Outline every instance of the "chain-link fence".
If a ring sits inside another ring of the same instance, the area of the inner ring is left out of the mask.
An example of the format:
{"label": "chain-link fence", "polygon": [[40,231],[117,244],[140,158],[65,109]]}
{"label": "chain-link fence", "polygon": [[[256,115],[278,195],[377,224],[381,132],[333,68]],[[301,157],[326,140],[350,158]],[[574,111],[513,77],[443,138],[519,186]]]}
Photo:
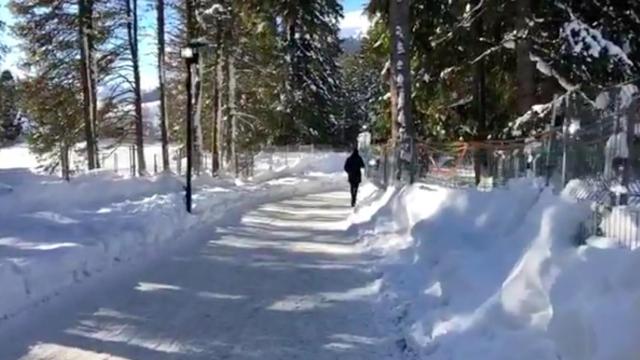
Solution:
{"label": "chain-link fence", "polygon": [[592,202],[593,216],[583,229],[584,235],[600,235],[617,239],[622,246],[633,247],[640,245],[640,235],[637,230],[640,226],[640,157],[638,136],[640,128],[637,124],[638,110],[638,92],[636,88],[623,87],[612,89],[593,102],[577,91],[567,93],[550,103],[543,115],[532,119],[537,124],[528,124],[535,129],[529,136],[500,140],[466,141],[443,143],[420,141],[415,146],[417,163],[409,164],[400,160],[397,151],[391,146],[373,146],[368,174],[371,179],[380,186],[386,186],[394,182],[406,182],[408,178],[405,174],[414,170],[418,180],[447,187],[472,187],[487,191],[505,186],[512,179],[529,177],[541,179],[557,192],[563,191],[579,200]]}
{"label": "chain-link fence", "polygon": [[[137,176],[140,165],[136,145],[129,143],[102,143],[98,153],[99,165],[100,169],[112,171],[117,174],[128,176]],[[147,174],[158,174],[163,171],[162,158],[162,146],[157,143],[152,143],[144,145],[144,156]],[[76,175],[86,173],[86,154],[81,146],[68,153],[70,164],[70,175]],[[181,148],[175,145],[169,146],[170,165],[170,170],[175,173],[180,173],[182,163],[178,160],[183,158]]]}
{"label": "chain-link fence", "polygon": [[[249,179],[259,175],[274,172],[281,172],[299,165],[303,159],[315,154],[323,154],[337,152],[344,153],[350,150],[346,148],[334,145],[316,144],[308,145],[257,146],[236,151],[235,156],[230,153],[225,153],[222,157],[216,156],[216,162],[211,152],[203,152],[200,159],[194,159],[194,175],[206,174],[215,175],[226,175],[245,179]],[[172,171],[180,176],[186,173],[186,153],[184,148],[179,148],[172,152]]]}
{"label": "chain-link fence", "polygon": [[[250,178],[259,173],[270,171],[281,171],[296,165],[303,157],[316,153],[339,152],[348,152],[347,148],[330,145],[310,145],[262,146],[238,150],[234,157],[229,153],[224,155],[220,158],[215,154],[216,162],[212,153],[206,151],[201,153],[199,158],[194,153],[193,168],[195,175],[211,174],[216,175],[224,174],[241,178]],[[122,175],[137,176],[139,168],[137,149],[134,144],[119,144],[110,148],[106,148],[100,151],[101,167]],[[158,174],[163,171],[162,160],[162,148],[155,143],[144,147],[146,167],[146,172],[150,174]],[[186,148],[172,145],[169,150],[171,172],[178,175],[186,174],[187,161]],[[84,167],[83,158],[77,158],[77,172],[82,172]]]}

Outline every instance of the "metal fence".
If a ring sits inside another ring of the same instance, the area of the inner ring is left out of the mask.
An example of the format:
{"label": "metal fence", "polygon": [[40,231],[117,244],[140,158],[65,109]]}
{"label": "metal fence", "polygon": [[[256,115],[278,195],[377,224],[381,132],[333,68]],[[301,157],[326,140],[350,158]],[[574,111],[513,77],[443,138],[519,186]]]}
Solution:
{"label": "metal fence", "polygon": [[[138,159],[137,147],[133,144],[118,144],[109,148],[101,149],[99,153],[100,164],[102,169],[110,170],[121,175],[125,175],[133,177],[138,176],[138,170],[140,165]],[[156,144],[151,144],[144,147],[144,154],[146,169],[146,173],[157,175],[163,171],[162,160],[162,149],[160,145]],[[173,145],[169,147],[170,165],[170,170],[175,173],[181,173],[184,166],[182,159],[184,158],[182,149]],[[76,172],[82,172],[85,166],[84,159],[81,158],[76,165]]]}
{"label": "metal fence", "polygon": [[[346,152],[351,149],[333,145],[317,144],[301,145],[265,146],[258,146],[249,148],[239,149],[234,157],[229,154],[225,154],[221,162],[215,161],[219,164],[214,174],[214,155],[208,151],[201,152],[200,157],[194,158],[194,175],[201,175],[228,175],[248,179],[259,173],[269,171],[280,171],[296,165],[304,157],[315,153],[338,152]],[[100,167],[118,174],[134,177],[138,175],[139,165],[136,144],[121,143],[103,147],[99,153]],[[144,152],[147,174],[157,175],[163,171],[162,160],[162,147],[158,144],[145,145]],[[178,175],[185,175],[187,165],[186,152],[184,147],[172,144],[169,148],[170,166],[170,171]],[[86,172],[86,159],[80,150],[78,153],[73,153],[71,174],[80,174]]]}
{"label": "metal fence", "polygon": [[[202,152],[199,158],[194,158],[194,175],[226,175],[248,179],[265,172],[282,171],[297,165],[302,158],[315,153],[340,152],[348,151],[347,148],[331,145],[310,145],[262,146],[238,150],[234,157],[227,153],[222,157],[222,161],[216,161],[218,168],[214,171],[213,153],[209,152]],[[111,151],[102,159],[103,168],[131,176],[138,176],[137,154],[135,145],[127,145]],[[171,147],[170,152],[170,170],[177,175],[185,175],[187,163],[185,148],[181,147]],[[162,157],[160,149],[145,148],[145,158],[147,162],[147,173],[156,174],[162,172]]]}
{"label": "metal fence", "polygon": [[578,244],[584,243],[584,240],[591,236],[604,237],[615,240],[619,246],[633,250],[640,246],[640,234],[639,230],[640,222],[640,208],[627,206],[623,207],[610,206],[596,203],[593,207],[591,215],[587,221],[581,225],[581,233],[578,239]]}
{"label": "metal fence", "polygon": [[422,141],[414,145],[417,161],[414,165],[401,161],[397,150],[390,146],[375,146],[370,150],[369,177],[380,186],[386,186],[393,182],[407,182],[409,171],[414,171],[418,180],[447,187],[464,188],[477,188],[485,191],[506,186],[512,178],[541,178],[557,192],[563,191],[579,200],[591,203],[592,216],[581,228],[580,238],[591,236],[604,236],[617,240],[621,246],[632,248],[640,246],[640,235],[637,230],[640,226],[640,157],[638,152],[640,128],[636,123],[638,115],[638,95],[624,89],[615,88],[604,95],[608,100],[597,105],[578,92],[570,92],[553,100],[545,114],[537,119],[537,131],[532,131],[528,137],[494,140],[441,143]]}

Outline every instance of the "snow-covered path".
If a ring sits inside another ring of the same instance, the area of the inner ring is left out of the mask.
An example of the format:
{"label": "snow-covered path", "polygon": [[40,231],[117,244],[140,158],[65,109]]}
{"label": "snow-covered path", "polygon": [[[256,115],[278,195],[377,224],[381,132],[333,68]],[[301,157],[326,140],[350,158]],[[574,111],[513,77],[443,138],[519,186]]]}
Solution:
{"label": "snow-covered path", "polygon": [[0,328],[0,359],[84,359],[262,359],[365,359],[370,360],[394,358],[394,345],[376,323],[371,301],[380,283],[368,270],[367,258],[358,252],[355,240],[344,234],[345,221],[350,211],[346,192],[309,196],[263,206],[246,214],[236,224],[204,230],[207,241],[198,246],[166,258],[134,275],[119,279],[101,289],[38,317],[35,324],[22,325],[10,330]]}

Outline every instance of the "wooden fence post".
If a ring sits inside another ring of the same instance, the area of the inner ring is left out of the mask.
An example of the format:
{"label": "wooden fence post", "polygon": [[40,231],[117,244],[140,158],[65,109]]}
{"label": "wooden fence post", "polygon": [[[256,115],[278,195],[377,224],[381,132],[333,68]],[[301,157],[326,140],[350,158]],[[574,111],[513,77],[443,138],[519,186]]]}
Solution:
{"label": "wooden fence post", "polygon": [[157,154],[154,154],[154,174],[158,174],[158,167],[157,158]]}

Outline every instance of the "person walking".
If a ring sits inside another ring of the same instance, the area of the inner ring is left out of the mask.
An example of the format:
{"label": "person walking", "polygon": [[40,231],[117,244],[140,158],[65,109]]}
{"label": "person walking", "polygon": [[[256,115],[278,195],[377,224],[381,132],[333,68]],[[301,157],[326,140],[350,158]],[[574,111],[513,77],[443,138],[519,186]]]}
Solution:
{"label": "person walking", "polygon": [[344,170],[348,175],[348,180],[350,185],[351,199],[351,206],[355,207],[357,199],[357,195],[360,182],[361,184],[362,178],[361,169],[365,167],[363,159],[360,156],[357,148],[355,148],[352,153],[347,159],[344,166]]}

